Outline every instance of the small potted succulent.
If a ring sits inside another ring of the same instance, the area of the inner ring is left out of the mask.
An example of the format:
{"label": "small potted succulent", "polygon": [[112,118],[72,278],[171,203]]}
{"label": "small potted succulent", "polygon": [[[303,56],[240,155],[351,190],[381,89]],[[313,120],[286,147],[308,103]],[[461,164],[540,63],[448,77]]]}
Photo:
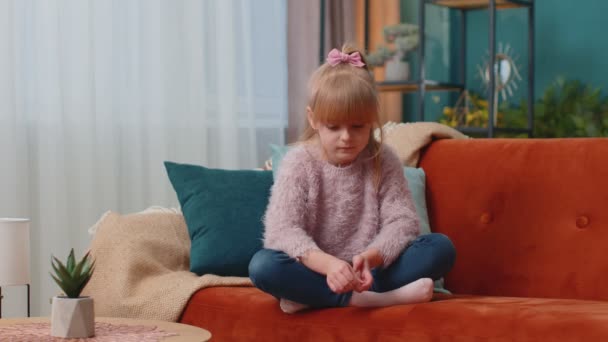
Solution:
{"label": "small potted succulent", "polygon": [[51,264],[54,272],[51,276],[66,295],[53,297],[52,304],[51,327],[51,335],[55,337],[70,338],[86,338],[94,336],[95,332],[94,311],[93,297],[80,297],[81,292],[89,281],[94,271],[94,263],[88,251],[80,261],[76,262],[73,249],[72,248],[65,264],[55,257],[52,257]]}

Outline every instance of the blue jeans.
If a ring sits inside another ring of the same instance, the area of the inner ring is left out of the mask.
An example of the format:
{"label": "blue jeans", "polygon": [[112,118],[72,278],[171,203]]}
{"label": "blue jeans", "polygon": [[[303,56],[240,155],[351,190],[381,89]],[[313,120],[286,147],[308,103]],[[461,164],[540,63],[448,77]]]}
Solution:
{"label": "blue jeans", "polygon": [[[349,305],[352,292],[337,294],[330,289],[326,282],[326,276],[313,271],[285,253],[278,250],[262,249],[254,255],[249,265],[249,276],[256,287],[278,298],[283,298],[317,308],[326,307],[340,307]],[[446,274],[453,266],[455,259],[455,249],[448,237],[442,234],[434,233],[422,236],[414,240],[390,266],[385,269],[373,269],[372,274],[374,279],[371,291],[382,292],[393,290],[421,278],[430,278],[437,280]]]}

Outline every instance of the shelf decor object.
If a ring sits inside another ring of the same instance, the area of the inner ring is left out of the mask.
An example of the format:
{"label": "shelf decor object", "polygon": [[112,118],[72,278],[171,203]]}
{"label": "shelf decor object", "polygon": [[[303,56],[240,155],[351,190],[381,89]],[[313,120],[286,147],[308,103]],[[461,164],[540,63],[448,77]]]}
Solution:
{"label": "shelf decor object", "polygon": [[420,37],[418,26],[413,24],[403,23],[391,25],[385,26],[383,30],[385,45],[380,45],[376,51],[367,54],[367,61],[371,67],[380,66],[385,66],[385,81],[407,81],[410,76],[410,66],[407,57],[409,53],[415,50],[418,46]]}
{"label": "shelf decor object", "polygon": [[95,267],[95,263],[88,251],[78,262],[75,257],[74,249],[71,250],[65,263],[53,256],[51,263],[53,271],[50,275],[65,294],[52,297],[51,330],[51,336],[65,338],[88,338],[95,335],[95,325],[94,302],[93,297],[81,296],[82,291],[91,278]]}
{"label": "shelf decor object", "polygon": [[[512,50],[509,44],[504,45],[499,43],[498,53],[496,55],[495,62],[493,66],[489,62],[489,52],[487,58],[482,64],[477,66],[478,76],[482,81],[486,94],[492,90],[494,93],[493,98],[494,102],[492,107],[493,109],[494,127],[497,127],[497,115],[499,94],[503,101],[507,101],[509,97],[513,95],[514,90],[518,88],[517,82],[522,80],[519,70],[519,66],[516,62],[517,58],[512,56]],[[490,73],[495,72],[495,83],[493,87],[490,86]]]}

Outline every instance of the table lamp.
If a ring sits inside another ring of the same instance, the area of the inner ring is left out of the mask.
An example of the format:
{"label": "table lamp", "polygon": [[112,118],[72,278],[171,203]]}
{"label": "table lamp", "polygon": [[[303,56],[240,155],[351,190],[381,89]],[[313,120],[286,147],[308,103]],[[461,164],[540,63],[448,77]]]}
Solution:
{"label": "table lamp", "polygon": [[30,318],[30,285],[31,281],[30,272],[30,219],[6,218],[0,218],[0,319],[2,316],[1,308],[2,304],[2,286],[15,285],[27,285],[27,314]]}

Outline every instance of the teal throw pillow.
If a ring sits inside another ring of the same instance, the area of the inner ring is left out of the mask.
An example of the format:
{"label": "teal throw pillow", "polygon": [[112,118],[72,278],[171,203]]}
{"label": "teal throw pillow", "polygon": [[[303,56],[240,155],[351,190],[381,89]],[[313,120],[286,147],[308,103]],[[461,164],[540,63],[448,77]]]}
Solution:
{"label": "teal throw pillow", "polygon": [[224,276],[248,276],[248,265],[252,255],[262,248],[263,226],[262,218],[265,212],[273,182],[272,172],[252,170],[228,170],[212,169],[194,165],[165,162],[167,173],[179,200],[191,240],[190,270],[198,275],[213,274]]}
{"label": "teal throw pillow", "polygon": [[431,232],[427,210],[425,189],[426,177],[424,170],[422,168],[404,167],[404,173],[407,180],[408,184],[420,222],[420,227],[421,235],[428,234]]}
{"label": "teal throw pillow", "polygon": [[281,162],[283,158],[288,151],[290,147],[288,146],[280,146],[272,144],[270,144],[271,151],[272,153],[271,157],[272,165],[272,170],[273,176],[276,180],[278,170],[280,167]]}

